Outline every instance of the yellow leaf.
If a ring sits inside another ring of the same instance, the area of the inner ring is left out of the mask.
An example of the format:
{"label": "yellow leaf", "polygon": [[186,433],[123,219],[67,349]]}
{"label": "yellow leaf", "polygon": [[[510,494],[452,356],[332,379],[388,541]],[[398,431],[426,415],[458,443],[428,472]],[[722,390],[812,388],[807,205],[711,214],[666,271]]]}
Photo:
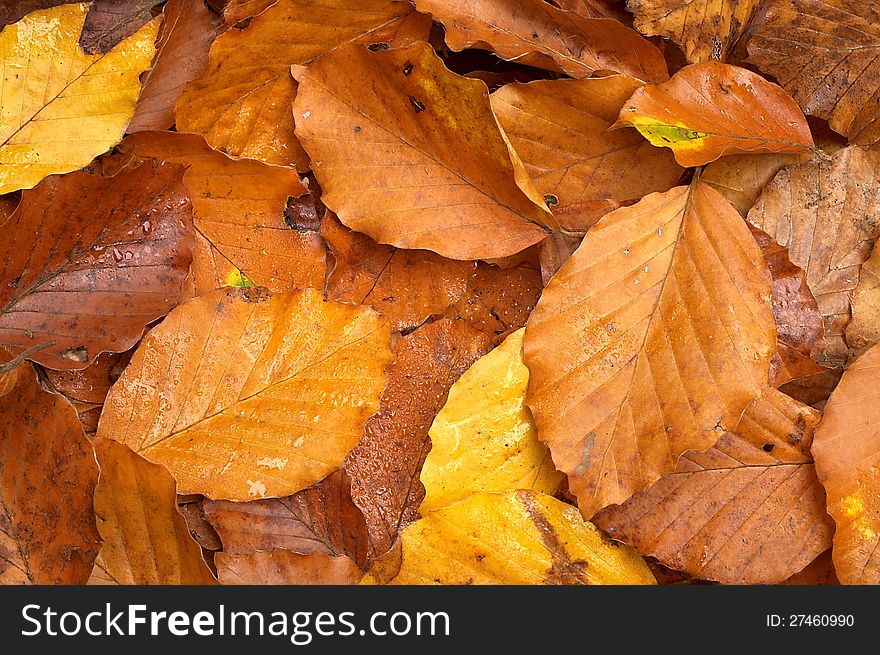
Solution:
{"label": "yellow leaf", "polygon": [[[593,525],[583,520],[576,508],[543,494],[522,490],[503,493],[478,492],[451,506],[431,512],[405,529],[401,534],[402,552],[393,551],[379,560],[362,582],[366,584],[431,584],[656,584],[655,579],[638,553],[627,546],[614,544]],[[391,579],[380,577],[377,571],[389,572],[389,560],[400,559],[393,563]]]}
{"label": "yellow leaf", "polygon": [[502,491],[526,489],[553,494],[562,482],[563,475],[554,469],[547,447],[539,441],[531,415],[524,403],[529,371],[523,363],[522,348],[524,328],[512,334],[497,348],[477,361],[451,388],[446,404],[437,415],[429,432],[433,446],[421,472],[421,479],[426,489],[426,496],[421,506],[422,513],[459,501],[474,491]]}
{"label": "yellow leaf", "polygon": [[77,170],[119,142],[133,114],[140,88],[139,75],[150,66],[160,19],[153,20],[105,54],[88,55],[77,44],[89,4],[83,3],[63,6],[32,13],[0,32],[0,67],[5,72],[0,95],[0,194],[33,187],[47,175]]}

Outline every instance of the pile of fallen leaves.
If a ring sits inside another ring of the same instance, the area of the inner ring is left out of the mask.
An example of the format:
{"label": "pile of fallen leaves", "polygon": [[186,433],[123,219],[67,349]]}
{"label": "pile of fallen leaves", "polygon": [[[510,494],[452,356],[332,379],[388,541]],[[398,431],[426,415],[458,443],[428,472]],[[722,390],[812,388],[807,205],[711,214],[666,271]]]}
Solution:
{"label": "pile of fallen leaves", "polygon": [[14,583],[652,583],[697,580],[727,583],[880,583],[880,249],[880,7],[864,0],[412,0],[94,0],[11,0],[0,5],[0,528],[0,581]]}

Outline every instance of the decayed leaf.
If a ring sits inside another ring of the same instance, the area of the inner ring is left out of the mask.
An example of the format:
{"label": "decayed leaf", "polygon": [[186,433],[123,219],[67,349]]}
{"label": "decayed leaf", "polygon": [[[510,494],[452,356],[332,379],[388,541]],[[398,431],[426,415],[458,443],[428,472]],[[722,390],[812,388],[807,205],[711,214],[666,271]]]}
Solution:
{"label": "decayed leaf", "polygon": [[198,495],[178,496],[178,510],[184,518],[190,534],[203,550],[203,554],[209,554],[223,549],[223,545],[219,535],[206,518],[203,507],[204,498]]}
{"label": "decayed leaf", "polygon": [[204,514],[222,538],[224,553],[235,555],[263,551],[283,550],[301,554],[316,552],[333,556],[346,555],[362,567],[368,559],[368,533],[364,517],[351,498],[349,477],[342,471],[337,471],[315,485],[288,497],[239,503],[227,501],[204,501]]}
{"label": "decayed leaf", "polygon": [[849,137],[851,142],[866,145],[876,144],[880,138],[880,10],[875,3],[858,0],[778,0],[772,4],[772,14],[757,27],[748,45],[749,61],[763,71],[773,75],[801,106],[805,113],[827,119],[834,130]]}
{"label": "decayed leaf", "polygon": [[335,300],[369,305],[390,319],[392,330],[401,331],[418,326],[431,316],[441,314],[464,296],[468,288],[468,280],[477,266],[474,262],[449,260],[429,251],[405,250],[377,243],[367,236],[350,230],[342,225],[332,214],[327,214],[321,223],[321,236],[326,240],[336,264],[327,279],[328,297]]}
{"label": "decayed leaf", "polygon": [[812,449],[819,477],[826,489],[828,511],[836,522],[833,549],[833,560],[837,575],[843,584],[880,584],[880,469],[880,405],[877,391],[880,386],[880,346],[874,346],[855,362],[844,374],[827,404],[822,421],[817,429]]}
{"label": "decayed leaf", "polygon": [[162,316],[176,303],[191,260],[192,236],[191,205],[182,181],[183,167],[151,160],[133,160],[111,176],[82,172],[47,178],[34,189],[26,191],[17,210],[2,227],[4,235],[0,247],[0,343],[19,353],[37,347],[28,357],[52,369],[82,369],[102,351],[123,352],[135,344],[148,323]]}
{"label": "decayed leaf", "polygon": [[95,511],[98,517],[98,529],[103,543],[90,584],[214,584],[215,580],[202,557],[200,546],[191,538],[184,519],[177,509],[174,478],[163,467],[146,461],[125,446],[107,439],[99,439],[95,445],[101,477],[95,492]]}
{"label": "decayed leaf", "polygon": [[[188,166],[183,180],[192,197],[195,228],[226,261],[221,263],[224,280],[232,268],[240,269],[254,284],[276,291],[323,287],[326,251],[317,232],[303,232],[293,229],[285,220],[284,210],[289,197],[305,194],[306,190],[295,171],[254,161],[233,159],[208,147],[201,136],[168,132],[147,132],[130,135],[125,141],[140,156],[154,157]],[[207,253],[202,249],[197,249],[193,259],[204,258]],[[203,262],[196,261],[195,266],[204,266]]]}
{"label": "decayed leaf", "polygon": [[880,233],[880,153],[867,153],[859,147],[849,147],[835,153],[830,159],[816,158],[803,165],[784,168],[777,174],[748,215],[749,222],[775,238],[777,242],[788,250],[792,263],[806,271],[808,285],[815,296],[825,322],[826,349],[821,356],[823,361],[839,364],[846,360],[847,352],[843,334],[850,317],[850,300],[859,280],[859,269],[870,254],[873,242]]}
{"label": "decayed leaf", "polygon": [[388,383],[382,395],[380,408],[365,424],[363,438],[347,457],[344,467],[352,482],[351,494],[355,504],[363,511],[369,530],[372,556],[383,554],[390,548],[401,528],[416,519],[419,507],[424,497],[424,488],[419,479],[419,473],[430,446],[428,431],[435,416],[445,402],[450,387],[477,359],[491,348],[490,339],[461,320],[441,319],[417,329],[396,342],[393,360],[388,371]]}
{"label": "decayed leaf", "polygon": [[324,55],[302,75],[294,107],[297,135],[312,159],[313,170],[323,190],[322,201],[350,228],[397,247],[427,249],[453,259],[493,258],[515,254],[545,237],[555,222],[493,116],[484,83],[452,74],[426,43],[406,48],[373,52],[355,43]]}
{"label": "decayed leaf", "polygon": [[0,27],[15,23],[28,14],[34,11],[45,9],[58,5],[75,3],[75,0],[5,0],[0,6]]}
{"label": "decayed leaf", "polygon": [[669,38],[681,47],[690,63],[717,60],[724,61],[733,46],[746,29],[759,0],[627,0],[627,9],[635,15],[634,27],[643,34]]}
{"label": "decayed leaf", "polygon": [[522,346],[524,330],[520,329],[509,336],[501,345],[474,363],[450,389],[447,402],[436,416],[429,431],[432,446],[423,466],[420,478],[425,488],[425,497],[419,509],[422,513],[457,502],[473,492],[529,489],[550,495],[555,494],[564,477],[554,469],[546,446],[539,441],[531,416],[525,405],[525,394],[528,381],[528,370],[522,361]]}
{"label": "decayed leaf", "polygon": [[772,303],[777,335],[777,351],[771,363],[770,376],[770,386],[777,387],[793,379],[821,372],[823,368],[812,359],[824,345],[824,325],[816,300],[808,287],[805,271],[791,263],[786,250],[767,234],[750,225],[751,231],[761,249],[773,279],[773,290]]}
{"label": "decayed leaf", "polygon": [[610,213],[589,231],[579,249],[550,281],[529,320],[523,349],[530,374],[527,402],[536,420],[540,439],[548,443],[557,468],[568,474],[569,484],[583,514],[588,517],[609,504],[620,503],[674,469],[679,455],[690,449],[703,450],[713,445],[723,431],[734,427],[744,409],[766,386],[770,360],[775,348],[775,329],[771,306],[771,278],[759,249],[737,211],[710,187],[698,184],[648,196],[635,205]]}
{"label": "decayed leaf", "polygon": [[554,212],[577,203],[598,199],[611,199],[622,202],[635,201],[651,192],[668,190],[677,182],[682,172],[669,151],[652,147],[634,130],[626,129],[607,131],[617,118],[622,106],[642,83],[630,77],[619,75],[605,78],[580,80],[542,80],[524,84],[508,84],[490,96],[493,111],[541,193],[552,198]]}
{"label": "decayed leaf", "polygon": [[211,14],[202,0],[169,0],[164,9],[164,21],[160,29],[156,46],[157,52],[153,67],[144,78],[136,111],[128,127],[127,132],[169,129],[174,123],[174,105],[186,84],[203,74],[207,67],[209,49],[218,32]]}
{"label": "decayed leaf", "polygon": [[797,105],[781,88],[749,70],[717,62],[706,62],[687,66],[676,73],[669,82],[655,86],[646,85],[636,91],[620,112],[618,125],[632,125],[655,146],[671,148],[678,163],[684,166],[700,166],[725,155],[764,152],[809,152],[814,146],[807,122]]}
{"label": "decayed leaf", "polygon": [[78,42],[87,54],[105,54],[125,38],[130,36],[151,20],[153,7],[160,4],[163,0],[99,0],[91,4]]}
{"label": "decayed leaf", "polygon": [[455,51],[473,47],[488,47],[503,59],[559,71],[577,78],[586,78],[598,71],[623,73],[648,82],[660,82],[669,78],[665,61],[659,50],[633,30],[614,20],[587,18],[575,13],[563,11],[541,0],[415,0],[416,9],[430,14],[446,27],[445,40]]}
{"label": "decayed leaf", "polygon": [[[25,362],[0,375],[0,584],[84,584],[88,579],[99,547],[99,538],[95,525],[92,498],[98,475],[92,448],[84,435],[74,410],[61,396],[44,391],[39,384],[33,367]],[[0,347],[0,365],[7,364],[12,357]]]}
{"label": "decayed leaf", "polygon": [[19,189],[31,188],[47,175],[72,171],[82,167],[118,142],[133,113],[140,86],[138,75],[150,66],[159,19],[150,22],[105,55],[88,55],[81,50],[77,42],[88,8],[88,4],[72,4],[36,12],[0,32],[0,66],[6,71],[0,94],[0,194]]}
{"label": "decayed leaf", "polygon": [[[455,504],[431,512],[405,529],[401,536],[403,547],[399,569],[391,584],[657,584],[641,556],[627,546],[612,543],[593,525],[583,520],[576,508],[543,494],[523,490],[503,493],[478,492]],[[368,573],[363,583],[385,582]]]}
{"label": "decayed leaf", "polygon": [[852,319],[846,328],[846,340],[852,356],[858,356],[865,350],[880,341],[880,250],[875,246],[871,256],[861,267],[858,285],[853,291],[851,305]]}
{"label": "decayed leaf", "polygon": [[741,215],[745,217],[754,205],[764,188],[783,167],[800,163],[804,155],[773,153],[764,154],[730,155],[714,161],[705,168],[701,176],[701,181],[711,186],[738,209]]}
{"label": "decayed leaf", "polygon": [[836,387],[843,373],[843,367],[825,368],[818,372],[797,378],[780,386],[779,390],[790,396],[821,411],[823,410],[829,397]]}
{"label": "decayed leaf", "polygon": [[210,49],[208,70],[187,86],[175,107],[177,131],[202,134],[211,146],[233,155],[256,159],[273,164],[294,164],[300,170],[308,170],[308,160],[296,139],[290,105],[296,93],[296,84],[290,74],[291,65],[307,64],[323,53],[353,40],[377,38],[386,41],[389,31],[393,36],[395,24],[412,11],[410,4],[388,0],[329,0],[318,7],[310,0],[280,0],[257,16],[243,29],[232,28],[219,37]]}
{"label": "decayed leaf", "polygon": [[287,495],[309,486],[339,467],[345,455],[358,442],[365,419],[377,408],[379,394],[384,385],[384,368],[390,357],[388,324],[371,310],[323,300],[318,291],[271,294],[263,287],[223,288],[182,304],[146,336],[105,403],[97,434],[120,441],[150,460],[165,465],[176,478],[182,493],[200,493],[209,497],[238,500]]}
{"label": "decayed leaf", "polygon": [[283,551],[275,551],[233,555],[219,553],[216,557],[218,574],[221,584],[246,585],[347,585],[356,584],[363,576],[361,570],[348,558],[344,556],[335,557],[320,553],[304,555]]}
{"label": "decayed leaf", "polygon": [[543,284],[546,285],[553,276],[578,248],[582,240],[581,236],[571,236],[560,234],[555,234],[548,237],[538,244],[539,259]]}
{"label": "decayed leaf", "polygon": [[770,388],[762,396],[751,403],[734,429],[723,434],[716,445],[705,452],[689,452],[680,459],[676,470],[619,506],[608,508],[594,518],[594,522],[614,538],[628,543],[644,555],[655,557],[665,566],[684,571],[694,577],[729,584],[768,584],[781,582],[804,567],[830,546],[834,525],[825,511],[825,493],[816,475],[810,451],[813,432],[821,417],[820,413]]}

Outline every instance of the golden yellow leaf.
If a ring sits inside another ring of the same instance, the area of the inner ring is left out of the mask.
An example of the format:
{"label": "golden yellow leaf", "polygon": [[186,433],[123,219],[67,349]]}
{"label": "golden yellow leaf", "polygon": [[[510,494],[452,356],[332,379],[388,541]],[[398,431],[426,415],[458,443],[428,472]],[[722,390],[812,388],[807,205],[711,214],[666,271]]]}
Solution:
{"label": "golden yellow leaf", "polygon": [[528,381],[528,370],[523,363],[522,348],[524,328],[512,334],[497,348],[474,363],[450,389],[447,402],[436,416],[429,432],[432,448],[424,464],[420,478],[427,492],[419,510],[424,512],[453,503],[476,491],[504,491],[526,489],[552,494],[559,488],[564,476],[554,469],[547,447],[539,441],[529,410],[525,406],[525,394]]}
{"label": "golden yellow leaf", "polygon": [[[394,562],[391,577],[378,575],[375,568],[364,578],[363,583],[424,584],[656,584],[655,579],[638,553],[624,545],[614,544],[593,525],[583,520],[577,509],[552,497],[530,491],[521,490],[502,493],[477,492],[457,503],[431,512],[401,532],[402,552],[390,551],[388,558],[399,558],[400,562]],[[388,570],[388,563],[379,559],[378,570]]]}
{"label": "golden yellow leaf", "polygon": [[378,400],[385,383],[384,369],[390,358],[388,322],[369,309],[324,300],[320,291],[271,294],[263,287],[226,287],[181,304],[148,334],[107,398],[97,433],[124,443],[149,460],[165,465],[177,479],[181,493],[201,493],[213,498],[240,500],[289,495],[316,482],[340,467],[342,460],[361,437],[364,422],[378,407]]}
{"label": "golden yellow leaf", "polygon": [[140,88],[139,75],[151,65],[159,20],[153,20],[105,54],[87,55],[77,43],[89,5],[83,3],[62,6],[32,13],[0,32],[0,66],[5,74],[0,88],[0,194],[33,187],[47,175],[77,170],[118,142],[134,112]]}

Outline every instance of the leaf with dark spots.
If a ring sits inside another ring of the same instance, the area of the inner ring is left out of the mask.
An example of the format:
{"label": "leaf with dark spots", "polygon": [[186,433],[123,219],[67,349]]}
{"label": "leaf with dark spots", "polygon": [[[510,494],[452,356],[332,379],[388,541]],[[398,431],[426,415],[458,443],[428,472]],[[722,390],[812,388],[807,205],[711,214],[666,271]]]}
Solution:
{"label": "leaf with dark spots", "polygon": [[[88,579],[98,552],[99,538],[96,528],[92,497],[98,478],[98,470],[92,449],[83,432],[74,410],[63,397],[42,390],[31,363],[24,362],[0,374],[0,584],[84,584]],[[0,366],[8,364],[12,356],[0,347]]]}
{"label": "leaf with dark spots", "polygon": [[344,466],[352,482],[352,499],[363,512],[369,529],[371,556],[381,555],[389,549],[403,527],[416,519],[424,494],[424,488],[419,479],[419,473],[430,448],[428,432],[436,414],[444,404],[451,386],[477,358],[492,348],[488,337],[461,320],[441,319],[425,325],[396,341],[394,357],[388,370],[388,382],[380,400],[379,410],[366,421],[363,438],[347,457]]}
{"label": "leaf with dark spots", "polygon": [[130,161],[111,177],[84,172],[49,177],[33,189],[23,192],[21,204],[2,228],[7,236],[0,244],[0,342],[17,354],[39,346],[30,358],[48,367],[58,369],[82,369],[102,351],[124,352],[140,339],[146,325],[165,314],[177,301],[192,258],[193,234],[190,198],[182,182],[184,167],[150,159]]}
{"label": "leaf with dark spots", "polygon": [[253,501],[244,503],[206,500],[203,505],[205,516],[221,537],[224,552],[231,555],[244,555],[255,552],[283,550],[301,554],[320,553],[331,555],[345,555],[362,567],[366,565],[369,545],[367,527],[361,512],[351,499],[350,480],[344,471],[336,471],[315,485],[288,497]]}

